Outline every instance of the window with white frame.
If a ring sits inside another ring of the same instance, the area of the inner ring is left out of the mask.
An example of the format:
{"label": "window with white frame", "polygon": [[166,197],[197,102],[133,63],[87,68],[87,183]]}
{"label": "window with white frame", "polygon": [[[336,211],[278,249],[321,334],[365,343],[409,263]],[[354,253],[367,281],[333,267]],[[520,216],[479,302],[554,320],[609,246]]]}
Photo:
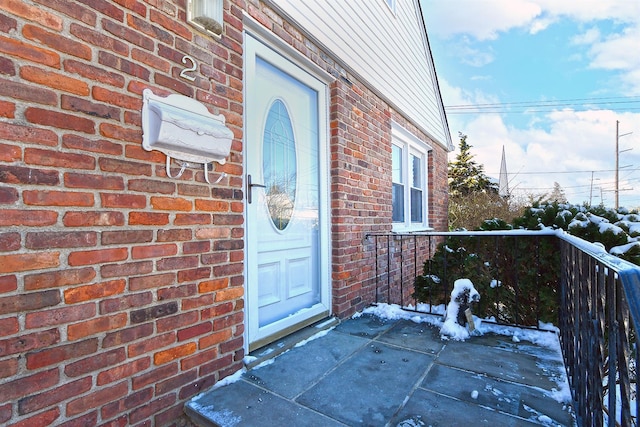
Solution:
{"label": "window with white frame", "polygon": [[428,153],[432,148],[398,125],[394,124],[392,128],[392,217],[394,230],[421,229],[428,228],[427,201],[427,165]]}
{"label": "window with white frame", "polygon": [[388,6],[395,15],[396,12],[396,0],[386,0],[386,2]]}

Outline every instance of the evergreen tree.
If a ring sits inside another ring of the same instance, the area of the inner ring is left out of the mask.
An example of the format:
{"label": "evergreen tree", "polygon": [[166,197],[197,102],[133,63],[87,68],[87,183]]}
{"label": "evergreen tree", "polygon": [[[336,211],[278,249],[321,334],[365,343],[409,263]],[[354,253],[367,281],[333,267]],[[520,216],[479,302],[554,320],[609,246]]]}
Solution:
{"label": "evergreen tree", "polygon": [[453,162],[449,162],[448,168],[449,184],[449,192],[451,197],[466,196],[470,194],[481,192],[486,193],[498,193],[497,183],[491,181],[484,173],[483,166],[473,160],[474,156],[469,152],[472,146],[467,143],[467,136],[459,132],[460,141],[459,146],[460,151]]}

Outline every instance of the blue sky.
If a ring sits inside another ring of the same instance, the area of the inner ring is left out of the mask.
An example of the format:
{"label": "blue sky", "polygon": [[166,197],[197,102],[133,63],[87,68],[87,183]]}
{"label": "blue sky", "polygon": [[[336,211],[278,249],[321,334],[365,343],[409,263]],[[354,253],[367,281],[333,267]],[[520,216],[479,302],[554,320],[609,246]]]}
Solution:
{"label": "blue sky", "polygon": [[633,133],[619,138],[619,206],[640,209],[640,0],[421,0],[437,73],[454,144],[459,142],[458,131],[466,134],[476,161],[484,165],[486,175],[499,177],[501,151],[504,145],[511,187],[516,198],[551,192],[556,181],[562,187],[570,202],[578,204],[585,202],[613,207],[615,200],[616,121],[620,121],[619,134]]}

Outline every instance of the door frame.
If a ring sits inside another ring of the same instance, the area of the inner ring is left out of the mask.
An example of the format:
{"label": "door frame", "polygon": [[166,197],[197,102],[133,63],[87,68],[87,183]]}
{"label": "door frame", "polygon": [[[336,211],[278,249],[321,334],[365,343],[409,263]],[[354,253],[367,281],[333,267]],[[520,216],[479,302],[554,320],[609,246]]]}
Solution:
{"label": "door frame", "polygon": [[[319,177],[319,217],[321,225],[319,233],[320,241],[319,252],[319,282],[321,303],[327,309],[315,312],[301,323],[293,323],[285,319],[274,322],[277,332],[250,342],[250,322],[255,321],[252,316],[259,315],[256,307],[254,311],[251,306],[252,301],[258,301],[251,287],[249,271],[250,259],[249,232],[245,233],[245,265],[244,270],[245,280],[244,337],[245,349],[247,353],[272,341],[276,340],[329,315],[331,311],[331,299],[332,295],[330,239],[331,233],[329,166],[329,85],[334,78],[252,19],[245,15],[244,50],[244,105],[245,117],[243,130],[245,134],[243,168],[246,176],[249,144],[247,140],[247,103],[251,102],[251,96],[247,92],[247,78],[253,74],[246,71],[253,65],[247,56],[251,53],[247,46],[249,36],[264,47],[269,55],[277,56],[277,61],[269,61],[284,71],[289,72],[295,77],[298,72],[302,76],[311,77],[321,83],[323,93],[318,91],[318,133],[319,145],[318,149]],[[247,209],[245,209],[245,229],[248,229]],[[244,194],[247,195],[246,179],[244,179]]]}

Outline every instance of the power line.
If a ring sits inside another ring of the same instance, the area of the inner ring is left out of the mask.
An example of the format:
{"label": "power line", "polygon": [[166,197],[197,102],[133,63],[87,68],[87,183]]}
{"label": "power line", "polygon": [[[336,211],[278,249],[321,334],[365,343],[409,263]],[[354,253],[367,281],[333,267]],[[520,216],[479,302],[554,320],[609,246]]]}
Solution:
{"label": "power line", "polygon": [[[626,96],[622,97],[602,97],[580,98],[540,101],[523,101],[494,103],[462,104],[445,106],[445,110],[450,114],[499,114],[522,113],[536,113],[557,111],[557,107],[578,107],[582,110],[592,109],[596,106],[610,106],[616,104],[633,104],[640,103],[640,96]],[[617,106],[608,108],[614,111],[619,111],[640,110],[640,107],[615,105]],[[552,109],[549,107],[556,107]]]}

